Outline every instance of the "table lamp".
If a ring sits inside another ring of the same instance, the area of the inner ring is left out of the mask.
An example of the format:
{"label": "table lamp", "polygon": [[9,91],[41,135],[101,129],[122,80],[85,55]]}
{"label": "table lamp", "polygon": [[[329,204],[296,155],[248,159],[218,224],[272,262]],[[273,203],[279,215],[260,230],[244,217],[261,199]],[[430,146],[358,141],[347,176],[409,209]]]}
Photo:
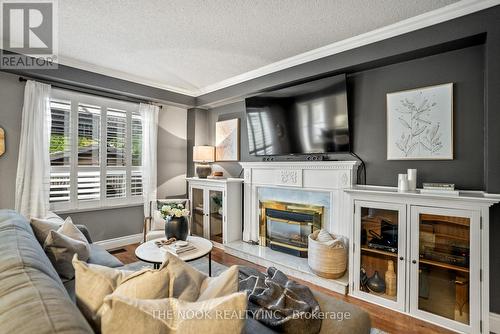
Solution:
{"label": "table lamp", "polygon": [[215,150],[214,146],[193,146],[193,160],[196,164],[196,173],[199,178],[206,178],[212,173],[212,169],[209,163],[214,162]]}

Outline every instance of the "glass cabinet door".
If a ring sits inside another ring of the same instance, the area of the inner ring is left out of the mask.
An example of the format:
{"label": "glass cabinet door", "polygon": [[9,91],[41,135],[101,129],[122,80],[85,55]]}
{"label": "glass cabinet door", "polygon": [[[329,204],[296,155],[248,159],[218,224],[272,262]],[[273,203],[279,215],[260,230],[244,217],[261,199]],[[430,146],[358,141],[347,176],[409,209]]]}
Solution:
{"label": "glass cabinet door", "polygon": [[204,211],[204,190],[197,188],[192,188],[191,192],[192,204],[191,230],[191,234],[197,236],[204,237],[204,216],[205,218]]}
{"label": "glass cabinet door", "polygon": [[471,285],[479,284],[479,277],[474,277],[475,266],[479,264],[479,257],[475,258],[474,242],[471,238],[471,232],[474,219],[470,212],[459,210],[451,210],[417,207],[412,214],[412,222],[415,232],[415,244],[412,248],[412,277],[418,282],[413,290],[413,307],[419,312],[425,312],[427,317],[434,316],[451,320],[456,323],[466,325],[461,329],[468,333],[473,326],[471,322],[471,312],[476,312],[471,305],[475,305],[479,308],[479,301],[476,305],[473,302],[480,294],[479,286],[473,289]]}
{"label": "glass cabinet door", "polygon": [[369,202],[356,202],[355,255],[355,273],[354,292],[366,299],[397,309],[403,309],[405,296],[405,231],[406,211],[404,205]]}
{"label": "glass cabinet door", "polygon": [[223,243],[223,214],[224,216],[223,208],[223,192],[219,190],[209,190],[209,220],[210,240],[214,241],[221,244]]}

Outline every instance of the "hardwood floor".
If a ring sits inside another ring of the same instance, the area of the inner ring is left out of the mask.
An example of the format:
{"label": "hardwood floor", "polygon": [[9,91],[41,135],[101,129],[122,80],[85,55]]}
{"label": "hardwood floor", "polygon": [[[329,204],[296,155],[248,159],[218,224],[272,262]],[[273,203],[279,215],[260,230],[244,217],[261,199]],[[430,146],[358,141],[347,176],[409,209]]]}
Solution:
{"label": "hardwood floor", "polygon": [[[299,279],[293,278],[295,280],[311,288],[322,292],[333,297],[358,306],[370,314],[372,321],[372,326],[388,333],[435,334],[454,333],[450,331],[420,320],[416,319],[404,314],[397,312],[348,296],[336,293],[324,288]],[[212,252],[212,260],[227,266],[236,265],[243,265],[255,268],[261,271],[265,271],[265,268],[255,264],[227,254],[219,249],[215,248]],[[132,244],[111,253],[126,264],[138,261],[134,253],[135,250],[139,244]]]}

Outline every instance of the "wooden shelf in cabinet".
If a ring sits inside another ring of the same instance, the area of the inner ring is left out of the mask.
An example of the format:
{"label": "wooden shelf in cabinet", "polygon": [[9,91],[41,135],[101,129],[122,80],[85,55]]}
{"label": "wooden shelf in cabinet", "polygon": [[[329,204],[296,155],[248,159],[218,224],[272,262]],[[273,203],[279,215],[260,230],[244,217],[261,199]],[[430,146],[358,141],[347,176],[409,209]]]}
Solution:
{"label": "wooden shelf in cabinet", "polygon": [[448,269],[462,272],[467,273],[469,273],[469,268],[459,266],[445,263],[432,260],[424,259],[420,259],[419,262],[425,264],[432,266],[439,267],[444,269]]}
{"label": "wooden shelf in cabinet", "polygon": [[381,250],[369,248],[362,245],[361,250],[365,252],[370,253],[378,254],[390,257],[394,257],[395,258],[398,256],[397,253],[394,253]]}
{"label": "wooden shelf in cabinet", "polygon": [[223,218],[223,216],[218,213],[211,213],[211,217],[217,219],[222,220]]}

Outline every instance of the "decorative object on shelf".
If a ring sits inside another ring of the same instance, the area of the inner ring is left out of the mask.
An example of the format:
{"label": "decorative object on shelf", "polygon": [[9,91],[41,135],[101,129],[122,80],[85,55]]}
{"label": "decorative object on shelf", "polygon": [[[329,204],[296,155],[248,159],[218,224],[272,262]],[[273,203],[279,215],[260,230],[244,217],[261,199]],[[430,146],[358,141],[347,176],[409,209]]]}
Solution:
{"label": "decorative object on shelf", "polygon": [[421,193],[426,194],[448,195],[451,196],[459,196],[461,193],[457,190],[455,190],[455,186],[454,184],[446,183],[424,183],[423,185],[423,189],[420,190]]}
{"label": "decorative object on shelf", "polygon": [[368,277],[366,272],[364,268],[361,267],[360,272],[360,289],[361,291],[369,293],[370,291],[368,288]]}
{"label": "decorative object on shelf", "polygon": [[216,177],[223,177],[223,172],[219,171],[217,171],[213,173],[213,176]]}
{"label": "decorative object on shelf", "polygon": [[331,239],[330,241],[324,243],[317,240],[320,231],[325,231],[322,233],[329,233],[324,230],[317,230],[308,236],[308,264],[312,272],[321,277],[332,279],[333,278],[339,278],[343,276],[347,268],[347,250],[345,246],[345,241],[343,237],[332,235],[330,235]]}
{"label": "decorative object on shelf", "polygon": [[377,249],[393,253],[397,253],[398,249],[398,228],[397,224],[394,224],[383,218],[380,225],[380,234],[379,234],[373,230],[369,230],[369,233],[372,238],[368,243],[369,248]]}
{"label": "decorative object on shelf", "polygon": [[216,122],[215,140],[216,142],[216,161],[239,161],[240,155],[239,147],[240,145],[240,121],[238,118],[229,120]]}
{"label": "decorative object on shelf", "polygon": [[187,216],[191,213],[186,209],[182,203],[172,203],[164,205],[160,208],[161,215],[166,220],[165,227],[165,235],[167,239],[174,238],[177,240],[186,240],[188,235],[189,229]]}
{"label": "decorative object on shelf", "polygon": [[387,261],[388,265],[388,268],[385,274],[385,283],[386,289],[385,293],[389,296],[396,296],[397,290],[397,276],[394,269],[394,263],[391,259]]}
{"label": "decorative object on shelf", "polygon": [[214,162],[214,146],[193,146],[193,160],[196,164],[196,173],[199,178],[207,178],[211,174],[212,170],[210,163]]}
{"label": "decorative object on shelf", "polygon": [[0,156],[2,156],[5,152],[5,134],[4,129],[0,127]]}
{"label": "decorative object on shelf", "polygon": [[407,170],[408,186],[408,190],[411,191],[416,191],[417,183],[417,169],[409,169]]}
{"label": "decorative object on shelf", "polygon": [[398,191],[400,192],[404,192],[408,191],[408,175],[406,174],[398,174]]}
{"label": "decorative object on shelf", "polygon": [[177,241],[177,239],[173,237],[168,239],[163,239],[157,240],[154,242],[156,246],[160,248],[164,246],[165,245],[169,245]]}
{"label": "decorative object on shelf", "polygon": [[369,278],[368,281],[367,285],[369,289],[373,292],[378,293],[384,293],[386,289],[386,286],[384,281],[380,276],[378,271],[375,271],[372,277]]}
{"label": "decorative object on shelf", "polygon": [[217,211],[222,217],[223,213],[223,203],[222,194],[220,195],[216,195],[212,197],[212,201],[213,201],[217,208]]}
{"label": "decorative object on shelf", "polygon": [[444,84],[397,92],[387,94],[387,160],[453,160],[453,83]]}

